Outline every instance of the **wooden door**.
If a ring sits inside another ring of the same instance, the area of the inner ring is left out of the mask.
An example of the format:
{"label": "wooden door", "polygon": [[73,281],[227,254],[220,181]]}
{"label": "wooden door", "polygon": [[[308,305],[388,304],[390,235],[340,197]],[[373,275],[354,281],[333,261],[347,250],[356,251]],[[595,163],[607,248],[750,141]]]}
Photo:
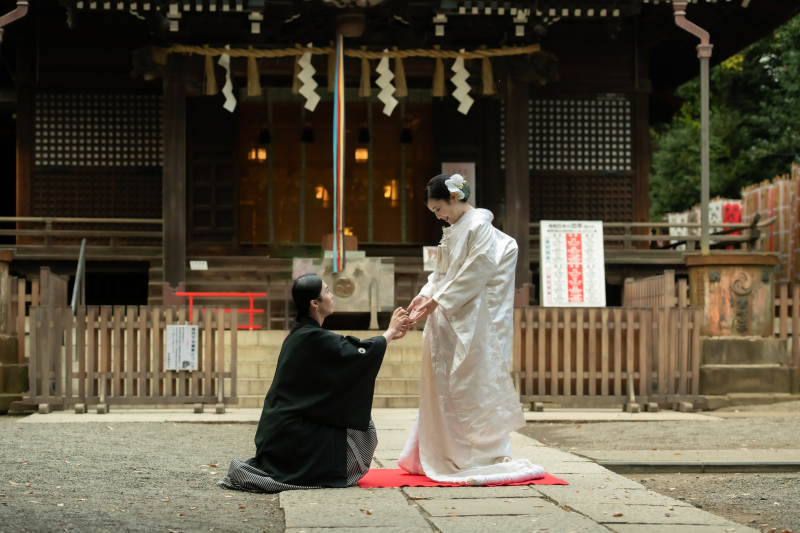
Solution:
{"label": "wooden door", "polygon": [[187,102],[187,126],[188,236],[190,253],[236,253],[239,249],[238,226],[238,200],[237,119],[235,113],[230,113],[222,107],[223,96],[190,98]]}

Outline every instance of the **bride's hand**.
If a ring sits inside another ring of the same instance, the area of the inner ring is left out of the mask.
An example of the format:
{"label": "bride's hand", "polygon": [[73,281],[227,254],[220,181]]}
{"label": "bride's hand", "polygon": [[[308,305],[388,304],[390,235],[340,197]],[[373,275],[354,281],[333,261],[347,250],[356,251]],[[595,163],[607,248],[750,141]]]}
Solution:
{"label": "bride's hand", "polygon": [[420,295],[416,296],[409,305],[407,310],[412,316],[415,310],[424,305],[428,302],[428,298],[420,294]]}
{"label": "bride's hand", "polygon": [[423,305],[415,309],[411,315],[409,319],[412,324],[416,324],[419,320],[433,313],[434,310],[438,307],[438,303],[431,299],[426,301]]}

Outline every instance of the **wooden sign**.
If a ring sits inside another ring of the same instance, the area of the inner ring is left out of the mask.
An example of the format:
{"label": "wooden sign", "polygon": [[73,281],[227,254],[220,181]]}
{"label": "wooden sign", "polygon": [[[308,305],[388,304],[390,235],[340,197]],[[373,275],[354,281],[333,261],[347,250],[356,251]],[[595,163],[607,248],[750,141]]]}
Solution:
{"label": "wooden sign", "polygon": [[544,307],[601,307],[606,306],[605,287],[603,231],[602,221],[540,221],[540,242],[541,302]]}

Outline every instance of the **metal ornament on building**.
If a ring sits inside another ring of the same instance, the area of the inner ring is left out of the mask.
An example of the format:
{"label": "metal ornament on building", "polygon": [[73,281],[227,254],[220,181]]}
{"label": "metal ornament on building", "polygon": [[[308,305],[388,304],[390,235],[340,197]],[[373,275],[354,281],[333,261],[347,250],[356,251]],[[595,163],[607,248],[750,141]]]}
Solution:
{"label": "metal ornament on building", "polygon": [[345,276],[340,276],[334,283],[334,295],[344,298],[348,298],[352,296],[356,290],[356,285],[354,281],[350,278]]}

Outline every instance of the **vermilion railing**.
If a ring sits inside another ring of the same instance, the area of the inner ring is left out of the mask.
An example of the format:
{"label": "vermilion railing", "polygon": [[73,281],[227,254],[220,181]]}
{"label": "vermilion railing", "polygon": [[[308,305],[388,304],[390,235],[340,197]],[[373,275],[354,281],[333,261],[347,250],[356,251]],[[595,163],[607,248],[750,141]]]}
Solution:
{"label": "vermilion railing", "polygon": [[[224,292],[177,292],[175,296],[184,297],[189,297],[189,316],[192,316],[193,301],[194,297],[209,298],[249,298],[250,305],[249,309],[238,309],[238,313],[247,313],[249,316],[249,324],[238,325],[238,329],[249,329],[247,330],[261,329],[261,326],[253,324],[254,314],[259,313],[263,313],[264,309],[254,309],[254,298],[259,297],[266,297],[268,293],[246,293]],[[232,309],[224,309],[224,313],[230,313]]]}

